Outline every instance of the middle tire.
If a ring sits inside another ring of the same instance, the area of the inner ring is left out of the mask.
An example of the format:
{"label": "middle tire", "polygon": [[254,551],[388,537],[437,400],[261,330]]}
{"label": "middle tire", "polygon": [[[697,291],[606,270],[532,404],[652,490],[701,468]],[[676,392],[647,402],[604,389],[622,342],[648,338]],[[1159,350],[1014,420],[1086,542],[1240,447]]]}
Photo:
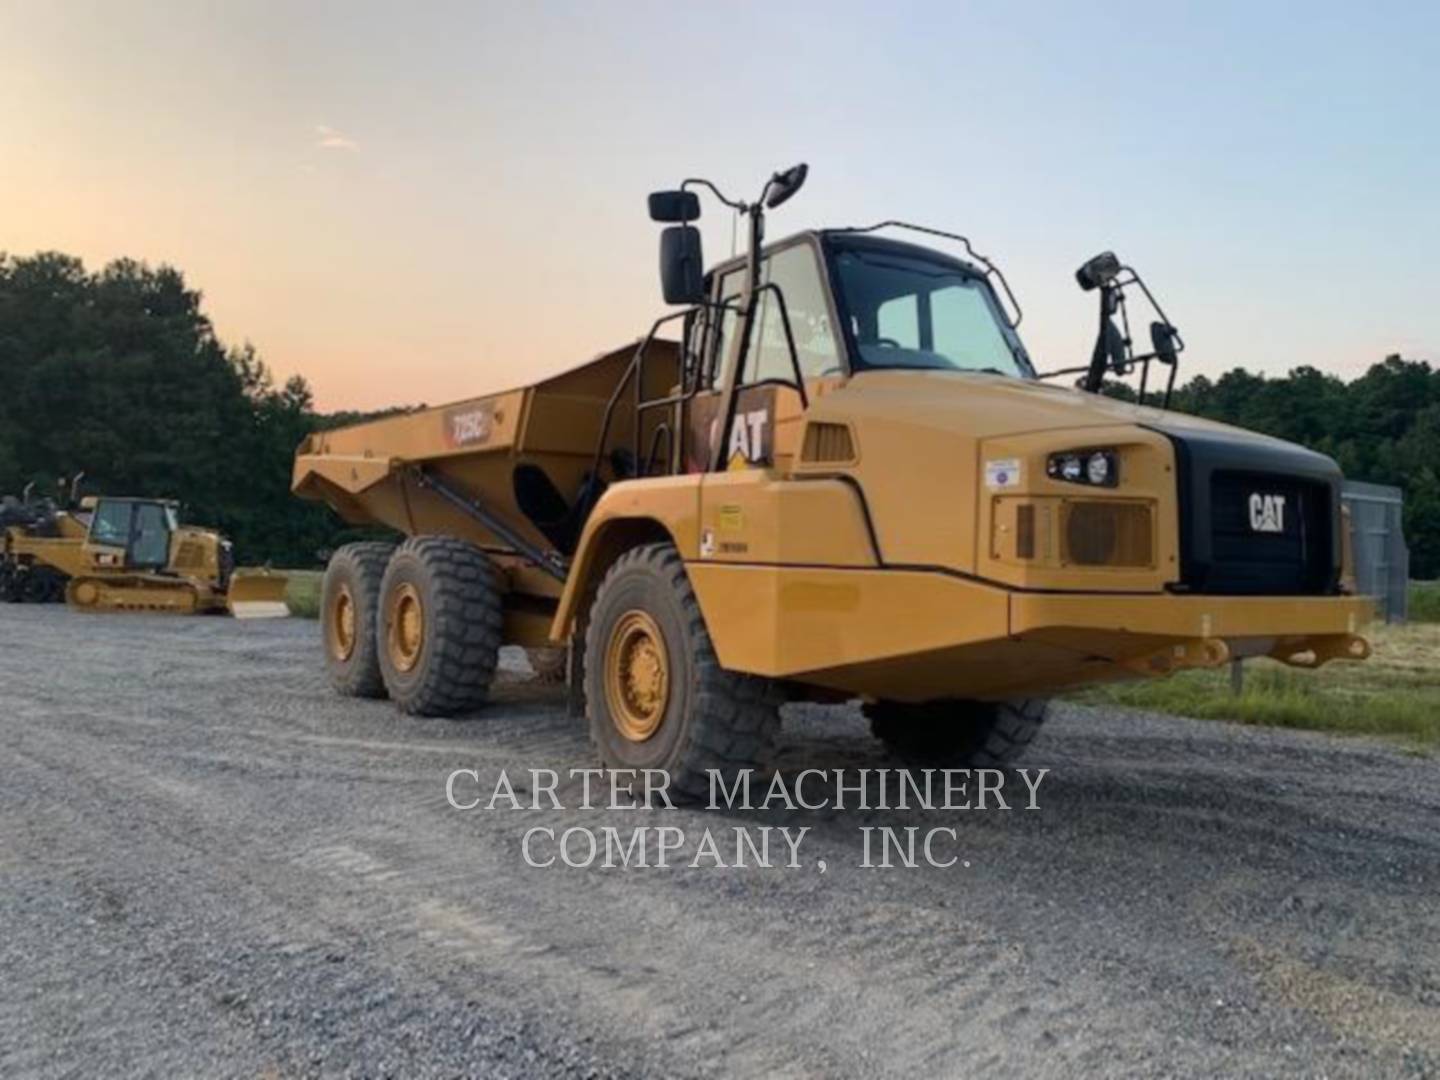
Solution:
{"label": "middle tire", "polygon": [[451,716],[477,709],[486,701],[498,661],[503,621],[502,594],[497,570],[482,550],[462,540],[424,535],[406,541],[391,556],[380,587],[377,629],[380,670],[387,692],[400,710],[411,715]]}
{"label": "middle tire", "polygon": [[756,767],[768,752],[779,726],[779,698],[774,681],[726,671],[720,665],[681,557],[672,544],[651,544],[627,551],[612,565],[600,586],[587,621],[583,667],[586,711],[591,739],[606,769],[666,770],[671,790],[688,799],[703,800],[709,791],[709,769],[729,779],[743,769]]}

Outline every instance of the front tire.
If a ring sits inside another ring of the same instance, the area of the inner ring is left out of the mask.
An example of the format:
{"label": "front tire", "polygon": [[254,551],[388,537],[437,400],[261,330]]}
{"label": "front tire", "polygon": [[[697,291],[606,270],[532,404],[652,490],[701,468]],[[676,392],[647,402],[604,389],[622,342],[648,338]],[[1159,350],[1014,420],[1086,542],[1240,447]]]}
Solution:
{"label": "front tire", "polygon": [[486,554],[470,543],[446,537],[413,537],[392,554],[381,585],[378,630],[381,675],[391,698],[404,713],[422,716],[453,716],[475,710],[486,702],[498,661],[503,621],[502,595],[499,575]]}
{"label": "front tire", "polygon": [[906,762],[921,765],[951,767],[1003,768],[1021,757],[1047,717],[1049,702],[1041,698],[1003,702],[945,701],[917,705],[883,701],[865,704],[864,711],[871,724],[872,733],[897,757]]}
{"label": "front tire", "polygon": [[334,689],[345,697],[384,698],[385,689],[380,670],[376,631],[381,582],[394,546],[383,541],[346,544],[332,555],[323,578],[320,615],[327,673]]}
{"label": "front tire", "polygon": [[669,774],[670,789],[684,798],[699,800],[708,796],[711,769],[731,781],[741,770],[756,767],[768,755],[779,727],[778,694],[773,681],[726,671],[720,665],[681,557],[672,544],[651,544],[626,552],[610,568],[599,588],[586,626],[584,662],[585,706],[591,739],[602,764],[608,769],[663,770]]}

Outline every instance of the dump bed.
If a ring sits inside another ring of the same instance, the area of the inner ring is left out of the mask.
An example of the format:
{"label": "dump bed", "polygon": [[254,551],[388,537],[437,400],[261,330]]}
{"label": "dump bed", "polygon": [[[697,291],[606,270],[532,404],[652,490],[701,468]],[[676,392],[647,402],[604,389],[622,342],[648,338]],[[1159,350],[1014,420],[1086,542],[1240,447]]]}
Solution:
{"label": "dump bed", "polygon": [[[437,534],[461,537],[493,550],[514,551],[519,541],[563,556],[579,530],[570,518],[599,454],[602,481],[612,480],[634,467],[632,448],[639,444],[643,457],[667,419],[659,409],[643,414],[637,441],[634,382],[625,378],[638,347],[633,343],[603,354],[586,363],[538,383],[310,435],[297,451],[292,488],[302,497],[325,502],[350,524],[383,524],[408,535]],[[647,398],[664,397],[678,381],[678,345],[654,340],[646,351],[643,394]],[[505,528],[490,528],[442,495],[437,486],[477,504]]]}

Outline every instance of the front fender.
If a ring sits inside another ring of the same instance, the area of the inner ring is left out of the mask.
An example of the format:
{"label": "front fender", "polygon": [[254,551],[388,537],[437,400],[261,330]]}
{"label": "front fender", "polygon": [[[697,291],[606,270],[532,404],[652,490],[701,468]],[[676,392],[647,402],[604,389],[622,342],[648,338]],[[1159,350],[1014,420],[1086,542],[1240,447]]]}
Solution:
{"label": "front fender", "polygon": [[549,633],[555,642],[564,642],[572,635],[577,619],[614,559],[626,550],[643,543],[671,542],[687,562],[699,553],[700,474],[621,481],[608,488],[587,519]]}

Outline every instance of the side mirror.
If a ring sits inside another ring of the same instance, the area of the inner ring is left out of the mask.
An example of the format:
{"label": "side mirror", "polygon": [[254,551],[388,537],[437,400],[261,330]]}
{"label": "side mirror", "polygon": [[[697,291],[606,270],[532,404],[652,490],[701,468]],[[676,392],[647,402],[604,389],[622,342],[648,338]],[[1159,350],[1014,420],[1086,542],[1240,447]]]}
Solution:
{"label": "side mirror", "polygon": [[664,223],[683,223],[698,220],[700,216],[700,205],[698,196],[692,191],[675,190],[655,192],[648,196],[649,215],[653,221]]}
{"label": "side mirror", "polygon": [[691,225],[674,225],[663,230],[660,239],[660,272],[663,298],[668,305],[699,304],[705,297],[702,245],[699,231]]}
{"label": "side mirror", "polygon": [[1122,268],[1120,262],[1113,252],[1106,251],[1090,259],[1076,271],[1076,279],[1082,290],[1090,291],[1112,280],[1120,274]]}
{"label": "side mirror", "polygon": [[1178,331],[1170,324],[1160,321],[1153,321],[1150,326],[1150,335],[1153,351],[1157,359],[1162,362],[1174,366],[1178,361],[1178,350],[1176,346]]}
{"label": "side mirror", "polygon": [[766,186],[766,192],[764,200],[767,209],[774,209],[792,197],[803,185],[808,174],[808,165],[801,163],[783,172],[775,174]]}

